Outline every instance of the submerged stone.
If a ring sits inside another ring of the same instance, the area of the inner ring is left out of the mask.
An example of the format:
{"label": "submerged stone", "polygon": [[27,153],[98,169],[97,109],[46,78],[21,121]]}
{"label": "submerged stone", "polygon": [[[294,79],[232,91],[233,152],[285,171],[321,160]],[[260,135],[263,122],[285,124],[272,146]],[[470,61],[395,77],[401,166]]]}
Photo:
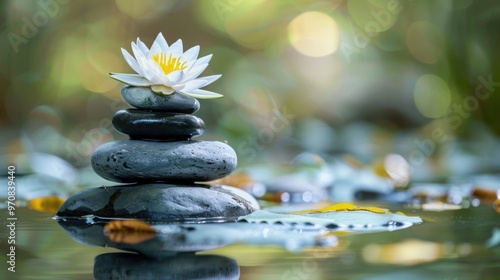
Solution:
{"label": "submerged stone", "polygon": [[175,113],[156,111],[150,111],[135,109],[124,109],[115,113],[112,120],[113,126],[120,132],[128,135],[133,139],[173,140],[187,140],[203,134],[205,125],[202,119],[192,115],[180,113]]}
{"label": "submerged stone", "polygon": [[124,185],[86,189],[68,198],[57,213],[58,218],[76,218],[94,216],[101,218],[119,218],[168,221],[198,221],[220,219],[225,221],[234,220],[241,216],[247,215],[258,209],[256,202],[238,195],[234,192],[229,192],[227,186],[222,190],[203,185],[179,185],[155,183],[157,184],[146,184]]}
{"label": "submerged stone", "polygon": [[149,88],[143,87],[125,86],[121,92],[123,97],[127,103],[136,108],[140,109],[162,111],[185,113],[190,114],[196,112],[200,107],[199,101],[192,97],[175,92],[169,95],[158,94],[154,92]]}
{"label": "submerged stone", "polygon": [[213,141],[188,141],[166,142],[156,142],[136,140],[121,140],[106,143],[98,147],[92,155],[91,162],[94,171],[100,176],[108,180],[127,183],[138,182],[185,182],[208,181],[219,179],[228,175],[235,169],[237,162],[237,155],[231,147],[221,142]]}

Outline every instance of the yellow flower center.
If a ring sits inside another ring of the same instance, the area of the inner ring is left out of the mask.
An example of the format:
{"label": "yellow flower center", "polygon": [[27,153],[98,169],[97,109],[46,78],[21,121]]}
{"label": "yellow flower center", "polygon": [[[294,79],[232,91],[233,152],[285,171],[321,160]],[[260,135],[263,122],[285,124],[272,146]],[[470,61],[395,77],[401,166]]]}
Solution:
{"label": "yellow flower center", "polygon": [[167,59],[167,55],[164,53],[160,53],[152,55],[152,59],[159,65],[165,74],[166,75],[175,71],[182,70],[186,68],[187,66],[185,61],[181,63],[180,58],[181,57],[173,57],[170,53],[170,55]]}

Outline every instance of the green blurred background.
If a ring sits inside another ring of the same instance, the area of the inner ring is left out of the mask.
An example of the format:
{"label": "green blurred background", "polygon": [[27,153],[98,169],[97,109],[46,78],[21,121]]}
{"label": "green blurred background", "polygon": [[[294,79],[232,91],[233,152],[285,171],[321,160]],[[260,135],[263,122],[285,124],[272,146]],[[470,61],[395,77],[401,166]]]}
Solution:
{"label": "green blurred background", "polygon": [[[112,129],[110,120],[116,110],[127,107],[120,95],[122,84],[109,78],[108,72],[133,73],[121,55],[120,47],[130,50],[130,43],[138,37],[149,46],[160,31],[170,44],[181,37],[186,49],[200,44],[200,56],[214,53],[210,66],[202,75],[222,73],[222,78],[206,89],[223,94],[223,99],[201,101],[202,107],[196,114],[205,120],[207,128],[202,139],[225,140],[237,151],[240,165],[252,164],[261,159],[288,160],[301,151],[321,153],[349,152],[363,158],[374,158],[392,151],[400,144],[400,135],[414,135],[404,141],[399,153],[408,159],[418,137],[431,138],[438,147],[457,139],[488,140],[496,146],[500,125],[498,121],[500,100],[497,83],[500,79],[497,47],[499,43],[500,5],[495,1],[480,0],[440,1],[339,0],[335,1],[273,1],[213,0],[198,1],[120,0],[113,1],[17,0],[0,3],[2,39],[0,45],[1,71],[0,126],[2,131],[0,146],[3,154],[24,153],[34,151],[57,155],[77,167],[88,166],[91,152],[103,142],[127,138]],[[371,146],[367,151],[361,149],[363,145]]]}

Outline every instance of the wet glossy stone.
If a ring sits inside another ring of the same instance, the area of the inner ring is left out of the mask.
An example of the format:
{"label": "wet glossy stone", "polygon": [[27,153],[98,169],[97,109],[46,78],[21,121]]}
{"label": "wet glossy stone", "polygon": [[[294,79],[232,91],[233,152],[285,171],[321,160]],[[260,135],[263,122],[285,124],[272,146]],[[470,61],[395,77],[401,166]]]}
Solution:
{"label": "wet glossy stone", "polygon": [[228,175],[235,169],[237,162],[237,155],[231,147],[221,142],[213,141],[192,141],[158,142],[135,140],[119,140],[100,145],[93,154],[91,160],[92,167],[99,176],[112,181],[129,183],[136,182],[185,182],[208,181],[219,179]]}
{"label": "wet glossy stone", "polygon": [[150,111],[135,109],[124,109],[115,113],[112,120],[113,126],[120,132],[129,135],[133,139],[171,140],[187,140],[203,134],[205,125],[202,119],[192,115],[180,113],[174,113],[155,111]]}
{"label": "wet glossy stone", "polygon": [[140,109],[172,112],[185,113],[189,114],[197,111],[200,107],[199,101],[197,99],[175,92],[170,95],[163,95],[155,93],[149,88],[143,87],[125,86],[121,92],[123,97],[127,103],[136,108]]}
{"label": "wet glossy stone", "polygon": [[203,185],[192,184],[188,185],[154,183],[148,184],[124,185],[86,189],[68,198],[56,214],[60,218],[74,218],[92,215],[101,218],[129,218],[149,220],[176,221],[203,221],[209,219],[221,219],[225,221],[234,220],[241,216],[247,215],[256,210],[255,202],[247,199],[227,190],[223,191]]}

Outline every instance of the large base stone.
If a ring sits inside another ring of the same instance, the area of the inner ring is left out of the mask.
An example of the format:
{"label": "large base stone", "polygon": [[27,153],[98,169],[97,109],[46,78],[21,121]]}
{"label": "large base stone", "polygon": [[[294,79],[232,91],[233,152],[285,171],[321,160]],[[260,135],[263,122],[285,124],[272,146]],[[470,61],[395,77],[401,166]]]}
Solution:
{"label": "large base stone", "polygon": [[258,209],[258,203],[251,197],[240,194],[241,190],[227,186],[219,187],[210,187],[202,185],[178,185],[157,183],[149,184],[125,185],[93,188],[82,191],[72,196],[62,205],[57,214],[57,218],[77,218],[87,216],[115,219],[120,218],[166,221],[188,221],[192,222],[215,221],[233,221],[242,216],[247,215]]}
{"label": "large base stone", "polygon": [[237,155],[231,147],[221,142],[213,141],[188,141],[166,142],[156,142],[136,140],[121,140],[109,142],[98,147],[92,155],[91,162],[94,171],[100,176],[111,181],[127,183],[144,182],[186,182],[191,183],[201,181],[209,181],[222,178],[230,174],[235,169],[237,162]]}

